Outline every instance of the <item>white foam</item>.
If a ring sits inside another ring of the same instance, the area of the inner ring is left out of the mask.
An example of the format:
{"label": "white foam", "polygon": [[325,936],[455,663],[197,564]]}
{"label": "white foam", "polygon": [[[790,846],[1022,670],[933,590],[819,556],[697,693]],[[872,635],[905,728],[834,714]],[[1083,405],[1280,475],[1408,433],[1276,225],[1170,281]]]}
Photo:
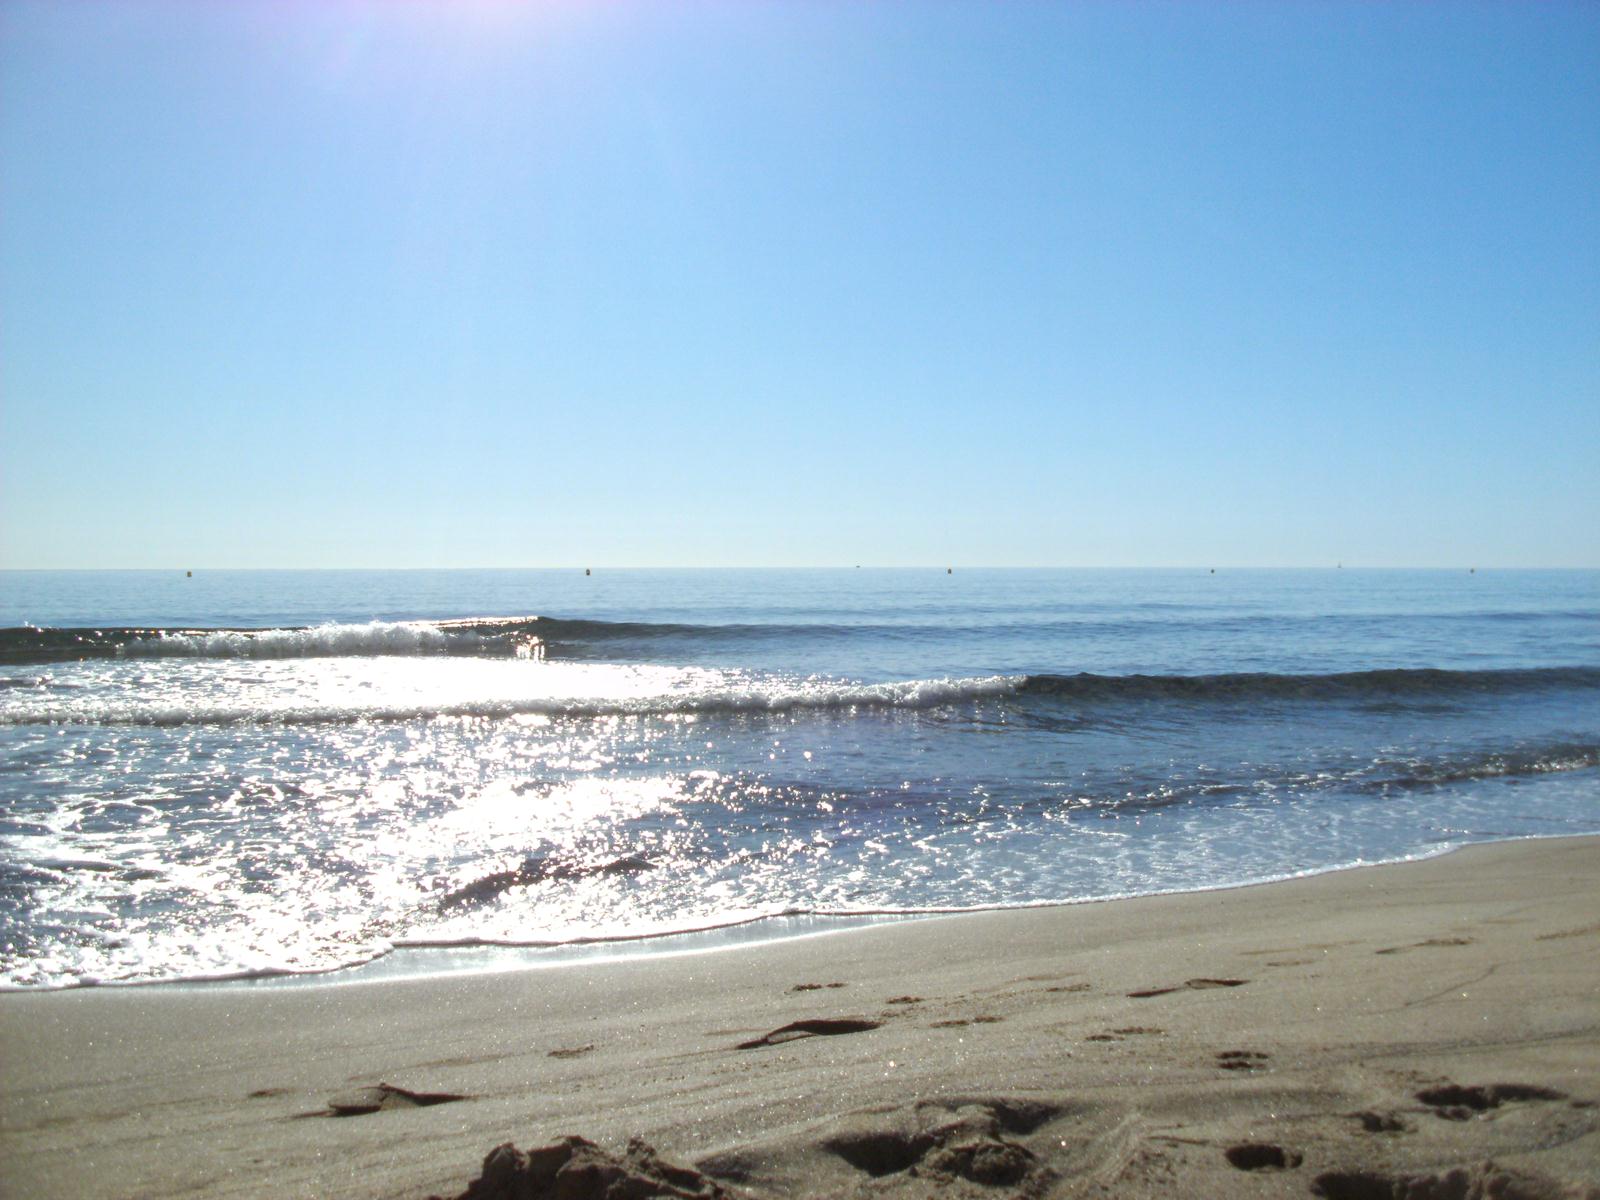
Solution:
{"label": "white foam", "polygon": [[917,709],[1012,693],[1025,681],[1018,676],[928,679],[871,684],[693,668],[622,667],[599,664],[531,664],[515,660],[467,661],[445,658],[344,669],[336,676],[261,677],[174,696],[162,687],[126,686],[72,703],[49,697],[0,709],[0,724],[180,725],[249,723],[318,724],[451,718],[682,716],[721,712],[780,712],[878,707]]}
{"label": "white foam", "polygon": [[261,659],[485,652],[499,647],[514,651],[537,643],[537,639],[508,640],[505,634],[486,634],[469,629],[445,628],[429,622],[390,622],[374,621],[358,624],[326,624],[304,628],[276,628],[257,630],[218,630],[162,633],[158,636],[134,639],[121,648],[124,657],[257,658]]}

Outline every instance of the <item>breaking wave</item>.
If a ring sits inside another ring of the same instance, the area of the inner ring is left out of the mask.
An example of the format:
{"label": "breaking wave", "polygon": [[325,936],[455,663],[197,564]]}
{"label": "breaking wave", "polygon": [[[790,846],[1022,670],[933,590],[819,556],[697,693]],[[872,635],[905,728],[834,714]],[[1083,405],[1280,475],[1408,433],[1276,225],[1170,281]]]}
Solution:
{"label": "breaking wave", "polygon": [[739,684],[615,699],[550,695],[464,701],[458,704],[298,705],[271,708],[242,706],[195,707],[127,702],[55,705],[29,710],[0,711],[0,724],[174,725],[264,723],[281,724],[321,724],[449,718],[503,719],[535,715],[560,717],[668,716],[719,713],[773,713],[807,709],[907,708],[922,709],[1015,692],[1025,680],[1021,677],[994,676],[980,679],[932,680],[871,684],[832,683],[812,680]]}
{"label": "breaking wave", "polygon": [[793,712],[802,710],[935,709],[1000,698],[1039,711],[1067,709],[1084,712],[1154,704],[1196,706],[1283,703],[1440,703],[1539,690],[1600,690],[1600,667],[1465,671],[1398,669],[1329,674],[1097,675],[1004,675],[867,683],[811,678],[717,674],[699,679],[694,686],[626,696],[565,695],[541,687],[540,668],[532,665],[527,695],[464,698],[457,702],[428,701],[204,705],[117,698],[21,705],[0,710],[0,725],[80,724],[169,726],[204,724],[330,724],[448,718],[506,719],[534,715],[563,718]]}
{"label": "breaking wave", "polygon": [[361,623],[278,628],[157,628],[123,627],[71,628],[14,627],[0,630],[0,664],[32,664],[118,658],[274,659],[363,656],[484,655],[513,657],[526,654],[541,642],[540,617]]}

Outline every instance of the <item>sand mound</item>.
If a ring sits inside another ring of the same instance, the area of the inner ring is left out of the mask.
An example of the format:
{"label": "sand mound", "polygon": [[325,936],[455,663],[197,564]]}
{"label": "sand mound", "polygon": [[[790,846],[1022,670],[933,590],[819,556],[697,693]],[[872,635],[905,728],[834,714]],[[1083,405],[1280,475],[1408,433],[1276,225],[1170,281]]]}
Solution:
{"label": "sand mound", "polygon": [[493,1149],[485,1158],[481,1174],[454,1200],[652,1200],[659,1197],[677,1200],[721,1200],[730,1193],[696,1171],[662,1162],[651,1147],[638,1139],[631,1140],[622,1156],[610,1154],[584,1138],[568,1135],[552,1144],[523,1152],[508,1142]]}

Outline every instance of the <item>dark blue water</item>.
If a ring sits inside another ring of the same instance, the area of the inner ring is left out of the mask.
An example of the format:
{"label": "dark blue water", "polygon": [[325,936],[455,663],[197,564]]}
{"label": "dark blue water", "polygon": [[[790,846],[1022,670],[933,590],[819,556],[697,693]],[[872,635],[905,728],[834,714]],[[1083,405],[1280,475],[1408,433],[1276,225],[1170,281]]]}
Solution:
{"label": "dark blue water", "polygon": [[398,946],[651,937],[738,922],[789,929],[787,914],[889,913],[1058,901],[1230,884],[1429,853],[1472,840],[1600,831],[1600,572],[845,571],[19,573],[0,580],[0,967],[12,987],[321,970],[365,962]]}

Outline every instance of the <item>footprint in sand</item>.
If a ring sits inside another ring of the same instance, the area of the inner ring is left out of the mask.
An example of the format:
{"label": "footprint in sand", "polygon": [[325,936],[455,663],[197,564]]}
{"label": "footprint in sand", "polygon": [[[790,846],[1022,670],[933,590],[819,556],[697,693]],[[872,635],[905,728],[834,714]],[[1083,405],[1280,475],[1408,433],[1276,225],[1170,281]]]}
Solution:
{"label": "footprint in sand", "polygon": [[326,1109],[302,1115],[308,1116],[349,1117],[394,1110],[427,1107],[469,1099],[466,1095],[447,1093],[427,1093],[413,1091],[385,1083],[338,1094],[330,1098]]}
{"label": "footprint in sand", "polygon": [[1566,1094],[1556,1090],[1532,1085],[1512,1084],[1495,1084],[1480,1086],[1466,1086],[1450,1083],[1416,1092],[1417,1099],[1434,1110],[1435,1114],[1443,1119],[1463,1121],[1509,1102],[1565,1100]]}
{"label": "footprint in sand", "polygon": [[1131,1026],[1114,1029],[1108,1032],[1085,1036],[1085,1041],[1112,1042],[1120,1041],[1129,1036],[1164,1036],[1164,1030],[1155,1027],[1139,1026]]}
{"label": "footprint in sand", "polygon": [[548,1052],[546,1056],[559,1059],[574,1058],[594,1051],[597,1047],[592,1043],[577,1047],[552,1049]]}
{"label": "footprint in sand", "polygon": [[881,1022],[863,1018],[824,1018],[796,1021],[777,1028],[758,1038],[739,1043],[737,1049],[754,1049],[815,1036],[832,1036],[860,1032],[878,1028]]}
{"label": "footprint in sand", "polygon": [[922,1102],[893,1114],[873,1114],[879,1122],[888,1116],[889,1124],[858,1124],[859,1118],[845,1118],[844,1127],[823,1139],[820,1146],[865,1174],[877,1178],[907,1172],[940,1191],[963,1180],[991,1187],[1012,1187],[1026,1182],[1040,1166],[1034,1154],[1011,1138],[1027,1135],[1059,1114],[1057,1107],[1032,1101],[958,1097]]}
{"label": "footprint in sand", "polygon": [[1265,1065],[1270,1056],[1266,1053],[1247,1050],[1229,1050],[1216,1054],[1218,1068],[1229,1070],[1253,1071]]}
{"label": "footprint in sand", "polygon": [[1227,1161],[1237,1169],[1248,1171],[1293,1169],[1301,1165],[1304,1157],[1299,1153],[1273,1144],[1259,1143],[1241,1143],[1228,1147],[1224,1152]]}
{"label": "footprint in sand", "polygon": [[1473,939],[1466,937],[1440,937],[1426,939],[1420,942],[1403,946],[1384,948],[1374,952],[1380,955],[1389,955],[1402,953],[1417,949],[1462,946],[1473,944]]}
{"label": "footprint in sand", "polygon": [[1181,984],[1168,987],[1147,989],[1127,993],[1128,998],[1147,998],[1165,995],[1188,989],[1199,990],[1222,988],[1232,988],[1244,985],[1250,981],[1238,979],[1196,978],[1188,980]]}
{"label": "footprint in sand", "polygon": [[1410,1132],[1410,1126],[1396,1114],[1373,1111],[1363,1111],[1350,1114],[1360,1122],[1364,1131],[1368,1133],[1389,1133]]}
{"label": "footprint in sand", "polygon": [[1311,1186],[1312,1193],[1328,1200],[1371,1200],[1394,1197],[1501,1197],[1554,1198],[1585,1195],[1579,1188],[1531,1171],[1502,1167],[1487,1161],[1476,1165],[1429,1173],[1407,1175],[1374,1170],[1334,1171],[1318,1174]]}
{"label": "footprint in sand", "polygon": [[1537,936],[1535,940],[1543,941],[1600,935],[1600,923],[1592,925],[1542,934]]}

